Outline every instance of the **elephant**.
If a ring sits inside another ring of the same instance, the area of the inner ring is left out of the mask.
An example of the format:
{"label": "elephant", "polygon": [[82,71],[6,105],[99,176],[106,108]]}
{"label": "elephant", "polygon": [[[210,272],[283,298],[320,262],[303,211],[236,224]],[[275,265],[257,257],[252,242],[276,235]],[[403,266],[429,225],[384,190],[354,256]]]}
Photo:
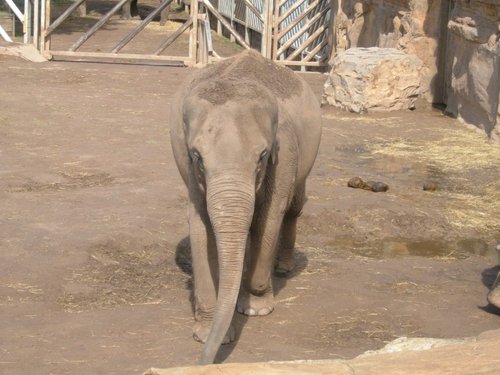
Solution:
{"label": "elephant", "polygon": [[195,322],[192,334],[195,340],[205,343],[200,364],[213,363],[221,344],[234,340],[235,333],[231,323],[236,308],[241,313],[252,316],[267,315],[275,309],[272,280],[274,266],[283,273],[293,270],[297,219],[306,201],[305,184],[316,158],[321,138],[321,118],[319,102],[306,82],[292,71],[265,58],[252,49],[201,69],[188,79],[178,92],[172,104],[170,116],[170,130],[171,146],[178,169],[188,190],[189,232],[193,265]]}

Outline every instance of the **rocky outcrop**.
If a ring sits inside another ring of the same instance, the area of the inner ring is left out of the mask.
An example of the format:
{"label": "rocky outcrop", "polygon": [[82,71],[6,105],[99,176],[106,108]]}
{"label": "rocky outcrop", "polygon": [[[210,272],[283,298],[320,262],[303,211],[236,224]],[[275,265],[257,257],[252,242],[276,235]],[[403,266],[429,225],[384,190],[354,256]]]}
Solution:
{"label": "rocky outcrop", "polygon": [[332,14],[332,62],[336,55],[350,48],[369,47],[395,48],[418,57],[423,61],[421,73],[421,95],[429,102],[446,104],[447,111],[467,123],[475,125],[483,130],[492,138],[500,141],[500,125],[496,126],[500,121],[500,56],[500,4],[497,0],[405,0],[331,0]]}
{"label": "rocky outcrop", "polygon": [[500,123],[500,20],[500,4],[495,0],[479,0],[473,1],[457,0],[456,5],[452,12],[448,23],[449,35],[449,42],[446,59],[449,79],[448,83],[446,107],[447,111],[467,123],[476,125],[494,139],[500,141]]}
{"label": "rocky outcrop", "polygon": [[422,61],[417,57],[393,48],[373,48],[352,48],[336,55],[331,63],[332,68],[326,83],[323,100],[330,104],[353,112],[360,113],[369,110],[384,111],[414,108],[415,104],[420,92],[421,71],[423,67]]}
{"label": "rocky outcrop", "polygon": [[446,1],[437,0],[332,0],[333,28],[333,51],[332,58],[338,53],[349,48],[360,47],[370,47],[395,48],[417,56],[424,62],[424,68],[421,72],[422,76],[422,95],[430,101],[439,101],[443,94],[438,75],[438,58],[439,54],[438,45],[441,34],[441,24],[446,21],[443,17],[443,11]]}
{"label": "rocky outcrop", "polygon": [[399,339],[392,343],[382,350],[350,360],[307,361],[230,364],[164,369],[151,369],[143,375],[227,375],[231,374],[252,375],[307,374],[356,375],[421,375],[442,374],[465,375],[496,375],[500,366],[500,359],[498,350],[500,343],[500,330],[485,332],[477,337],[463,340],[409,339]]}

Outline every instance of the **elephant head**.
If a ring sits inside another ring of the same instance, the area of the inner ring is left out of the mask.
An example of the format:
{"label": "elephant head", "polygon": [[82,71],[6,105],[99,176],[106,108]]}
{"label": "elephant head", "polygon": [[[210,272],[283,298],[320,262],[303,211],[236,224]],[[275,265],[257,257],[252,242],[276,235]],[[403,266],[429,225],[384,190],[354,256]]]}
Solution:
{"label": "elephant head", "polygon": [[[242,276],[246,245],[256,203],[260,191],[266,189],[265,181],[268,168],[275,161],[278,114],[278,105],[276,99],[265,89],[254,87],[250,90],[254,99],[243,96],[245,100],[221,100],[220,96],[206,96],[200,88],[185,99],[183,109],[183,121],[186,150],[190,159],[189,185],[191,193],[203,198],[216,240],[218,256],[219,274],[217,300],[212,327],[204,347],[201,360],[202,364],[212,363],[230,325],[236,305]],[[218,92],[211,87],[210,92]]]}

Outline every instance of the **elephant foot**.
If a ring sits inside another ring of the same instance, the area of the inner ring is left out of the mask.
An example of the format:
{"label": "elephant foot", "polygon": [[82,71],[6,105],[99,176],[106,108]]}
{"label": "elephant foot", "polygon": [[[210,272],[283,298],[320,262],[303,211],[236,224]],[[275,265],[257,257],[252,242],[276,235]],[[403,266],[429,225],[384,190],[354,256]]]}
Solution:
{"label": "elephant foot", "polygon": [[264,316],[270,314],[274,309],[274,299],[273,292],[271,291],[260,295],[256,295],[246,292],[241,295],[238,301],[237,306],[237,311],[242,314],[250,316]]}
{"label": "elephant foot", "polygon": [[500,308],[500,284],[498,284],[494,289],[490,291],[487,297],[489,303],[499,308]]}
{"label": "elephant foot", "polygon": [[285,277],[289,275],[295,268],[295,260],[293,256],[292,257],[288,257],[278,258],[274,270],[276,275],[281,277]]}
{"label": "elephant foot", "polygon": [[[193,337],[197,342],[205,343],[209,335],[211,328],[211,321],[196,321],[193,328]],[[228,344],[235,340],[235,330],[232,324],[231,324],[223,340],[222,344]]]}

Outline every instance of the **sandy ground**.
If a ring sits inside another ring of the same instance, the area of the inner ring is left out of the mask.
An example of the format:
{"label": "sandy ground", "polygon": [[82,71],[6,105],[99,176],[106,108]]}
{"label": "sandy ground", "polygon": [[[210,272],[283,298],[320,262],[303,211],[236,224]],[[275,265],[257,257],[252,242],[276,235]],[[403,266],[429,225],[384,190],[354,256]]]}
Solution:
{"label": "sandy ground", "polygon": [[[192,315],[190,262],[186,210],[186,192],[174,164],[169,145],[168,109],[172,96],[190,70],[183,68],[57,62],[36,64],[0,56],[0,374],[138,374],[147,368],[195,364],[202,347],[191,338]],[[267,317],[250,319],[237,315],[239,340],[221,350],[218,360],[227,362],[335,358],[349,358],[401,336],[464,337],[500,327],[499,311],[486,304],[486,293],[498,268],[495,248],[500,237],[500,151],[479,134],[436,110],[426,109],[385,114],[355,115],[322,107],[324,133],[320,152],[308,186],[309,199],[298,226],[297,269],[290,278],[275,278],[277,309]],[[354,176],[389,184],[386,194],[348,188],[347,181]],[[324,76],[310,73],[303,75],[320,97]],[[422,191],[423,182],[436,182],[438,191]]]}

